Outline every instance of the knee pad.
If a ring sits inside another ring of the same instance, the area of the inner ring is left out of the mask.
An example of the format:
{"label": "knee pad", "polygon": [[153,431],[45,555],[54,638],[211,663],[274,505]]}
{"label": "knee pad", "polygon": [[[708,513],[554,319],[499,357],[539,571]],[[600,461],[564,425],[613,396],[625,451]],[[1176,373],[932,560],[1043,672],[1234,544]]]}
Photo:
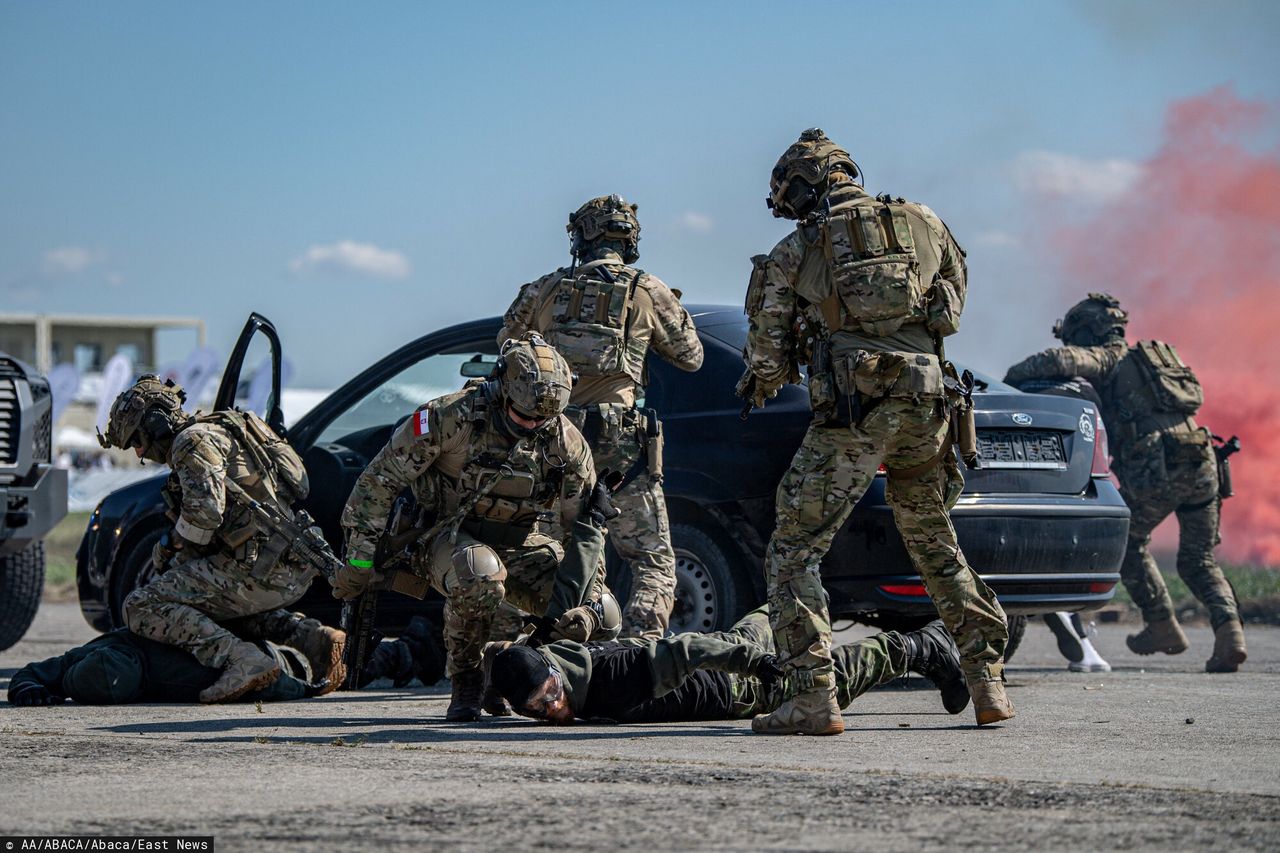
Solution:
{"label": "knee pad", "polygon": [[455,583],[465,586],[472,586],[484,584],[500,585],[507,577],[506,567],[495,551],[486,545],[476,544],[455,548],[451,555],[452,573]]}
{"label": "knee pad", "polygon": [[595,610],[600,621],[600,626],[591,639],[596,640],[616,640],[621,631],[622,623],[622,612],[619,603],[614,595],[606,590],[597,601],[591,604],[593,610]]}

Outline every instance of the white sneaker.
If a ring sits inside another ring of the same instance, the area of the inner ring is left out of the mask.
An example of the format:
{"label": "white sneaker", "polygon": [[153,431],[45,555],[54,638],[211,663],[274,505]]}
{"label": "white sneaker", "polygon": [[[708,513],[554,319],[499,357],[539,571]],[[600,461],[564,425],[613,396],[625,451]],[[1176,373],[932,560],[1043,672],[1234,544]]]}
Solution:
{"label": "white sneaker", "polygon": [[1103,659],[1094,648],[1089,639],[1083,637],[1078,640],[1083,650],[1082,660],[1069,662],[1068,670],[1072,672],[1092,673],[1111,672],[1111,665]]}

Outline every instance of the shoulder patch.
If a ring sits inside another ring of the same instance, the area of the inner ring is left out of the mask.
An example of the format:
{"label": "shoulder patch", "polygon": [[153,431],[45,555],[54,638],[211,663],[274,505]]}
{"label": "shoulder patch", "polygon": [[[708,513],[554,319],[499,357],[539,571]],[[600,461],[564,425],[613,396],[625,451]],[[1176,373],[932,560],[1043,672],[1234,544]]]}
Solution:
{"label": "shoulder patch", "polygon": [[421,436],[429,434],[430,430],[429,417],[429,409],[422,409],[413,414],[413,430],[415,436]]}

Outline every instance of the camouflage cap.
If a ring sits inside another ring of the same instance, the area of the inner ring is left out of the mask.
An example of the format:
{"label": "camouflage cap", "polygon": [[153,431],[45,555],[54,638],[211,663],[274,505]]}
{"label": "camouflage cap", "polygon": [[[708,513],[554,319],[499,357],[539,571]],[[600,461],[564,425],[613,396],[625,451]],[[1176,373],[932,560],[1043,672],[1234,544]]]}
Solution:
{"label": "camouflage cap", "polygon": [[1091,292],[1085,299],[1070,308],[1064,317],[1053,326],[1053,335],[1065,343],[1086,346],[1099,344],[1111,340],[1123,340],[1129,314],[1121,308],[1119,300],[1107,293]]}
{"label": "camouflage cap", "polygon": [[573,382],[572,372],[563,357],[536,332],[529,332],[519,339],[508,341],[502,348],[503,369],[500,377],[503,395],[522,416],[548,420],[561,414],[568,405]]}
{"label": "camouflage cap", "polygon": [[173,429],[188,417],[181,408],[186,399],[185,391],[171,380],[161,380],[156,374],[144,374],[129,388],[120,394],[114,402],[110,411],[106,435],[99,433],[98,439],[103,448],[114,447],[125,449],[135,446],[145,446],[150,439],[142,427],[148,412],[158,412]]}
{"label": "camouflage cap", "polygon": [[848,152],[837,145],[819,128],[813,128],[803,131],[798,140],[789,147],[779,159],[771,174],[770,191],[767,203],[776,216],[794,218],[796,214],[787,200],[787,189],[796,178],[816,188],[824,184],[833,167],[840,166],[854,179],[860,177],[860,171]]}
{"label": "camouflage cap", "polygon": [[576,254],[579,248],[595,241],[605,239],[634,244],[639,240],[640,224],[636,215],[639,206],[627,202],[619,194],[592,198],[570,215],[566,229],[570,236]]}

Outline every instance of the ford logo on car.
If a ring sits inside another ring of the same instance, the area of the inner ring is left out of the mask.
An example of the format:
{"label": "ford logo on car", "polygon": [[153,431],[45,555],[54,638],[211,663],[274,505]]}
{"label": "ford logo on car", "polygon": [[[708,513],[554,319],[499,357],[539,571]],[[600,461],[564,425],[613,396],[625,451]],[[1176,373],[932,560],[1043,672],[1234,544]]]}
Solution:
{"label": "ford logo on car", "polygon": [[1022,426],[1027,426],[1033,423],[1033,419],[1029,414],[1018,412],[1011,415],[1011,416],[1014,423]]}

